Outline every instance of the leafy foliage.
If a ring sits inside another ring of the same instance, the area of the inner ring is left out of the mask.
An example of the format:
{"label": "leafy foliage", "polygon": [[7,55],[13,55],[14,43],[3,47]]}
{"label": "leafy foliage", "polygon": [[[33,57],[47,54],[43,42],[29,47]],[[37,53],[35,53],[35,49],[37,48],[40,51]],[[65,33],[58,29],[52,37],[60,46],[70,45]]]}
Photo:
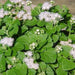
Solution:
{"label": "leafy foliage", "polygon": [[[26,4],[24,6],[23,2],[15,3],[10,0],[8,0],[4,5],[0,6],[0,75],[74,75],[75,73],[75,18],[72,19],[72,14],[70,14],[69,10],[64,4],[61,8],[59,5],[53,5],[52,3],[52,7],[47,10],[48,8],[45,10],[43,8],[43,4],[39,4],[33,8],[30,1],[30,3],[28,3],[29,6]],[[56,14],[55,17],[53,16],[55,15],[45,15],[43,14],[41,18],[39,17],[40,13],[44,13],[43,12],[47,13]],[[10,40],[4,40],[2,39],[9,36]],[[11,38],[14,38],[13,45],[11,41],[10,43]],[[33,66],[37,67],[37,66],[34,65],[38,65],[38,67],[39,68],[30,68]],[[32,59],[30,61],[26,60],[28,59]],[[33,64],[31,65],[31,61],[33,61]],[[9,44],[12,44],[12,46],[9,46]],[[30,64],[29,64],[25,61],[28,61]],[[18,0],[13,0],[16,1],[20,1]],[[58,15],[59,15],[60,15],[59,18]],[[54,18],[56,17],[57,15],[57,18]],[[49,17],[50,21],[48,19]],[[29,53],[29,54],[27,53],[28,51]],[[49,6],[44,6],[47,7]],[[60,20],[59,19],[61,16]],[[28,2],[24,2],[26,3]],[[46,16],[46,20],[45,18]],[[34,58],[34,62],[33,60]],[[32,10],[29,10],[30,9]],[[50,19],[51,18],[53,19]]]}

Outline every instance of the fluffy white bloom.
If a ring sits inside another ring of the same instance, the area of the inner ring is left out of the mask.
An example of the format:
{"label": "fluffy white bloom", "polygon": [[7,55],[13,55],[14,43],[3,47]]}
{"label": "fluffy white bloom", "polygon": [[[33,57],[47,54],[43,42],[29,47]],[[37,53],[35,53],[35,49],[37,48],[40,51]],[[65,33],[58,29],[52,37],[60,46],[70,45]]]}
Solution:
{"label": "fluffy white bloom", "polygon": [[71,44],[73,45],[71,47],[75,49],[75,44]]}
{"label": "fluffy white bloom", "polygon": [[45,10],[49,10],[52,6],[53,5],[48,2],[46,2],[42,5],[42,9]]}
{"label": "fluffy white bloom", "polygon": [[75,60],[75,49],[72,49],[70,52],[70,53],[73,57]]}
{"label": "fluffy white bloom", "polygon": [[25,1],[21,1],[22,6],[23,5],[27,3]]}
{"label": "fluffy white bloom", "polygon": [[13,3],[18,3],[22,1],[23,0],[9,0]]}
{"label": "fluffy white bloom", "polygon": [[0,13],[0,18],[3,18],[5,16],[4,13]]}
{"label": "fluffy white bloom", "polygon": [[69,45],[69,42],[67,41],[60,41],[60,44],[63,45]]}
{"label": "fluffy white bloom", "polygon": [[0,13],[3,13],[4,11],[4,9],[2,7],[0,10]]}
{"label": "fluffy white bloom", "polygon": [[55,13],[44,11],[46,12],[41,12],[39,15],[39,19],[42,20],[44,19],[47,23],[48,22],[53,21],[55,23],[60,20],[61,20],[62,17],[60,17],[62,16],[57,13]]}
{"label": "fluffy white bloom", "polygon": [[25,55],[26,55],[30,57],[33,55],[31,51],[27,51],[26,53],[25,51]]}
{"label": "fluffy white bloom", "polygon": [[18,11],[17,17],[20,18],[24,15],[25,12],[22,10],[19,12]]}
{"label": "fluffy white bloom", "polygon": [[11,7],[13,5],[11,4],[7,4],[8,7]]}
{"label": "fluffy white bloom", "polygon": [[38,63],[34,63],[34,59],[30,57],[31,58],[25,57],[23,61],[24,62],[27,64],[28,68],[33,69],[31,68],[36,69],[40,68],[39,67],[39,64]]}
{"label": "fluffy white bloom", "polygon": [[4,15],[9,15],[9,12],[8,11],[4,11]]}
{"label": "fluffy white bloom", "polygon": [[0,45],[1,43],[4,47],[4,45],[12,46],[13,44],[14,39],[12,38],[4,37],[4,38],[0,40]]}
{"label": "fluffy white bloom", "polygon": [[2,7],[0,10],[0,18],[3,18],[5,16],[4,13],[4,9]]}
{"label": "fluffy white bloom", "polygon": [[30,44],[29,48],[30,50],[34,50],[35,48],[36,46],[37,48],[37,43],[32,42],[34,43]]}
{"label": "fluffy white bloom", "polygon": [[22,19],[25,20],[27,19],[30,20],[32,19],[31,13],[26,13],[28,14],[24,14]]}

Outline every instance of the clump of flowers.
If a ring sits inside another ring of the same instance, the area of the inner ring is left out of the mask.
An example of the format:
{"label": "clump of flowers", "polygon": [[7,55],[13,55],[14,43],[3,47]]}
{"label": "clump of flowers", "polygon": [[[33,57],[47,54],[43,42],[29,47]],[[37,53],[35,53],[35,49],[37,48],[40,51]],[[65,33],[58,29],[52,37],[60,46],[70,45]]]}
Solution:
{"label": "clump of flowers", "polygon": [[8,45],[9,47],[14,45],[13,44],[14,39],[12,38],[4,37],[4,38],[0,40],[0,45],[1,43],[4,47],[4,45]]}
{"label": "clump of flowers", "polygon": [[38,63],[34,63],[34,59],[32,58],[32,54],[33,55],[31,51],[28,51],[24,54],[29,56],[27,57],[25,57],[23,61],[24,62],[27,64],[28,68],[33,69],[38,69],[39,68],[39,64]]}
{"label": "clump of flowers", "polygon": [[0,75],[63,75],[74,75],[75,73],[75,19],[69,11],[69,9],[65,6],[60,7],[59,5],[55,5],[53,0],[49,1],[51,2],[46,2],[42,4],[35,5],[29,0],[28,1],[22,0],[8,0],[4,5],[0,6]]}
{"label": "clump of flowers", "polygon": [[44,21],[49,22],[53,21],[55,24],[58,20],[59,22],[62,18],[61,15],[57,14],[59,13],[54,13],[50,12],[52,13],[46,11],[45,12],[41,12],[39,16],[40,21],[41,20],[46,20]]}

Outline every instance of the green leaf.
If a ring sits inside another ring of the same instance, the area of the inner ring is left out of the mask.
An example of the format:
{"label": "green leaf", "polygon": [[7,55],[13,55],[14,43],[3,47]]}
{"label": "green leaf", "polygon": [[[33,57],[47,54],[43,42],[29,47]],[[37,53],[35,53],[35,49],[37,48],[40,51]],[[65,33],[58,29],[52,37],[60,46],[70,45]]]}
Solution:
{"label": "green leaf", "polygon": [[28,69],[28,75],[36,75],[36,70],[32,69]]}
{"label": "green leaf", "polygon": [[49,75],[54,75],[54,73],[52,69],[50,69],[52,68],[47,65],[46,74]]}
{"label": "green leaf", "polygon": [[9,50],[6,50],[5,55],[6,56],[10,56],[11,54],[11,49],[7,49]]}
{"label": "green leaf", "polygon": [[60,41],[67,41],[68,37],[63,33],[62,32],[60,39]]}
{"label": "green leaf", "polygon": [[72,47],[65,45],[67,46],[62,46],[63,51],[61,52],[63,56],[67,57],[70,56],[70,51],[72,48]]}
{"label": "green leaf", "polygon": [[38,16],[39,15],[39,11],[36,11],[36,9],[32,10],[31,11],[31,15],[34,16]]}
{"label": "green leaf", "polygon": [[56,62],[56,53],[55,49],[51,48],[50,48],[46,50],[41,53],[41,60],[47,63],[52,63]]}
{"label": "green leaf", "polygon": [[75,41],[75,34],[70,34],[68,38],[74,41]]}
{"label": "green leaf", "polygon": [[53,40],[54,44],[55,43],[59,40],[59,36],[55,34],[55,35],[52,36]]}
{"label": "green leaf", "polygon": [[3,54],[0,54],[0,72],[2,72],[6,70],[6,63],[5,58]]}
{"label": "green leaf", "polygon": [[17,34],[19,29],[17,25],[13,26],[12,25],[12,29],[8,31],[9,36],[13,36],[13,35]]}
{"label": "green leaf", "polygon": [[45,71],[46,69],[46,64],[44,62],[40,62],[39,66],[40,66],[41,71]]}
{"label": "green leaf", "polygon": [[20,51],[18,50],[23,50],[24,49],[24,45],[22,43],[18,42],[17,42],[13,48],[13,50]]}
{"label": "green leaf", "polygon": [[19,26],[20,24],[20,23],[19,19],[14,19],[12,23],[12,25],[15,25]]}
{"label": "green leaf", "polygon": [[15,67],[14,69],[16,74],[17,75],[27,75],[27,66],[26,66],[24,62],[24,64],[18,63]]}
{"label": "green leaf", "polygon": [[0,29],[0,35],[4,35],[5,33],[5,31],[4,30]]}
{"label": "green leaf", "polygon": [[24,25],[21,27],[22,33],[23,33],[27,31],[28,29],[28,27]]}
{"label": "green leaf", "polygon": [[37,26],[42,27],[44,26],[46,22],[42,20],[43,21],[39,20],[37,24]]}
{"label": "green leaf", "polygon": [[42,34],[38,35],[36,40],[38,40],[38,45],[37,49],[41,49],[39,48],[43,47],[43,45],[45,45],[47,41],[48,40],[46,40],[48,35],[46,34]]}
{"label": "green leaf", "polygon": [[25,23],[26,26],[30,26],[31,27],[37,24],[37,20],[38,19],[34,18],[31,20],[26,20]]}
{"label": "green leaf", "polygon": [[68,72],[63,70],[62,67],[60,67],[56,69],[56,71],[57,75],[68,75]]}
{"label": "green leaf", "polygon": [[11,69],[6,71],[6,75],[16,75],[16,74],[14,70],[15,69]]}
{"label": "green leaf", "polygon": [[19,58],[19,60],[23,61],[24,57],[25,59],[25,54],[22,52],[18,51],[17,58]]}
{"label": "green leaf", "polygon": [[75,63],[71,60],[65,59],[67,58],[62,58],[62,69],[65,70],[71,70],[75,68]]}

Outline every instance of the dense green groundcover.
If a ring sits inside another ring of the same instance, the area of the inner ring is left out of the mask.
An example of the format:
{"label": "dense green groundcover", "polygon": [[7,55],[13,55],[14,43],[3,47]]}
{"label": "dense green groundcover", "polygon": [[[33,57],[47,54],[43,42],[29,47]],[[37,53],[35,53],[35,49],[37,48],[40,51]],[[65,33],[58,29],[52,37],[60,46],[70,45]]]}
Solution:
{"label": "dense green groundcover", "polygon": [[[27,3],[27,8],[25,11],[24,6],[24,1],[22,0],[8,0],[5,4],[0,6],[0,75],[75,75],[75,18],[72,18],[72,14],[70,14],[69,9],[65,6],[60,7],[59,5],[53,5],[53,1],[51,1],[51,7],[49,5],[47,6],[44,6],[45,4],[39,4],[33,9],[31,5],[32,5],[30,1],[28,2]],[[49,20],[51,18],[56,18],[55,17],[58,19],[54,20],[56,19]],[[40,13],[43,12],[43,15],[41,16],[40,17]],[[27,12],[28,8],[32,10]],[[30,53],[28,56],[27,52],[30,51]],[[6,40],[2,40],[2,39],[6,37]],[[49,6],[50,7],[49,9],[45,9]],[[13,37],[13,39],[11,43],[10,42]],[[45,3],[47,4],[49,4],[49,2]],[[23,12],[19,13],[17,13],[21,11]],[[49,16],[50,12],[52,14]],[[54,13],[59,13],[55,15]],[[60,16],[58,17],[57,15],[59,14]],[[10,40],[8,39],[7,41],[7,38],[10,38]],[[33,61],[33,64],[31,64],[32,62],[30,61]],[[27,14],[27,13],[31,13],[32,14]],[[26,15],[21,15],[21,14],[25,14]],[[13,41],[13,45],[11,44]],[[34,60],[29,60],[32,59]],[[44,7],[43,9],[43,5]],[[5,16],[4,14],[5,12]],[[26,60],[27,58],[27,62]],[[18,2],[15,2],[16,1]],[[24,16],[26,17],[23,17]],[[48,16],[48,19],[47,18]]]}

